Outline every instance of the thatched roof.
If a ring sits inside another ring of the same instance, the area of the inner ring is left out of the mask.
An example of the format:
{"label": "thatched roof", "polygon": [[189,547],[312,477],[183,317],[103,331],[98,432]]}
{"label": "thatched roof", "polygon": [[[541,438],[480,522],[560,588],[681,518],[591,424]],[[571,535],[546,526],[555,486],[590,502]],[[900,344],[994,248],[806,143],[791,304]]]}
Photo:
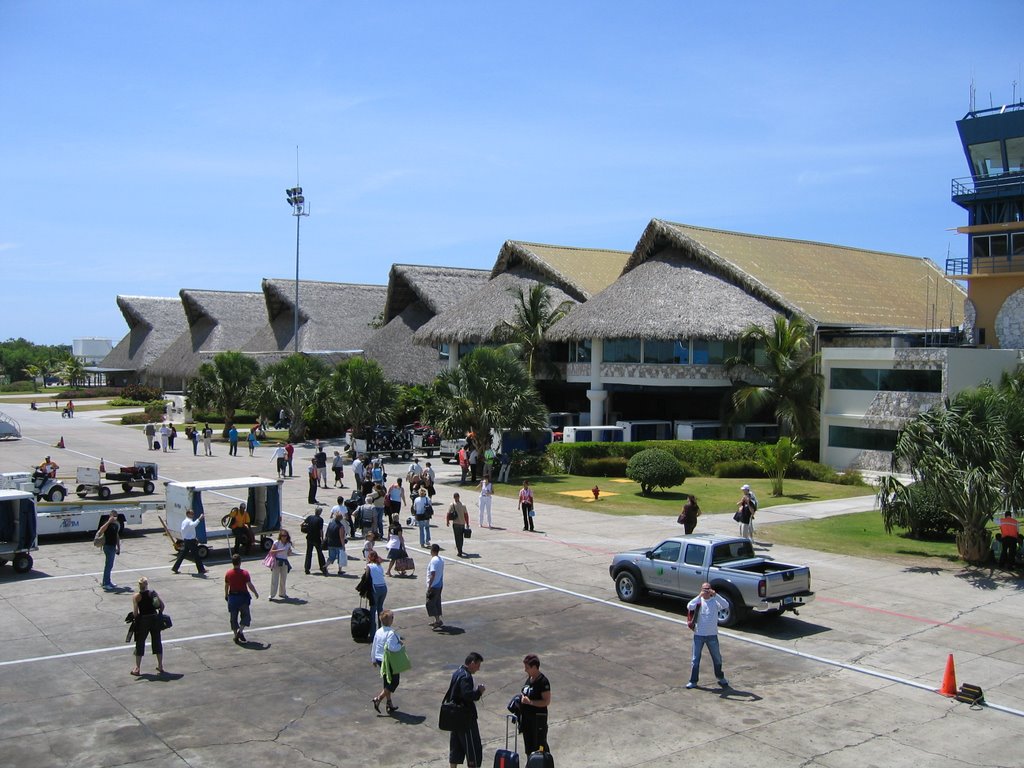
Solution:
{"label": "thatched roof", "polygon": [[246,344],[256,331],[267,324],[266,304],[262,293],[183,289],[178,293],[189,325],[161,356],[148,365],[148,373],[155,376],[186,378],[193,376],[201,364],[220,352],[239,350]]}
{"label": "thatched roof", "polygon": [[[518,301],[515,292],[518,287],[527,293],[537,282],[544,282],[534,273],[522,267],[498,275],[473,292],[465,296],[458,306],[428,321],[413,335],[416,344],[461,343],[481,343],[506,340],[503,321],[514,322],[516,317],[515,308]],[[558,287],[548,286],[553,306],[573,298]]]}
{"label": "thatched roof", "polygon": [[521,266],[537,274],[541,282],[558,287],[576,301],[584,301],[608,287],[618,278],[630,254],[624,251],[572,247],[523,242],[509,240],[504,243],[491,273],[493,277]]}
{"label": "thatched roof", "polygon": [[142,371],[167,350],[188,326],[180,298],[117,296],[116,301],[129,327],[129,331],[107,356],[99,363],[98,367],[113,370],[127,370]]}
{"label": "thatched roof", "polygon": [[365,357],[379,362],[388,380],[405,384],[430,384],[447,365],[435,348],[414,344],[414,332],[433,317],[433,313],[419,300],[405,307],[401,313],[375,332],[363,349]]}
{"label": "thatched roof", "polygon": [[465,295],[483,285],[491,276],[489,270],[398,264],[394,264],[390,269],[384,316],[385,324],[390,322],[404,312],[407,307],[419,301],[432,317],[446,311],[457,305]]}
{"label": "thatched roof", "polygon": [[944,278],[938,267],[928,259],[799,240],[766,237],[697,227],[654,219],[650,222],[624,269],[624,273],[668,250],[675,250],[680,257],[744,288],[750,294],[808,319],[813,325],[844,328],[923,329],[932,315],[931,304],[936,304],[936,315],[948,323],[950,298],[953,306],[953,325],[959,325],[963,318],[964,291]]}
{"label": "thatched roof", "polygon": [[[342,359],[354,351],[362,350],[375,329],[371,325],[383,312],[386,286],[306,281],[299,281],[299,352],[314,354],[330,362]],[[273,362],[292,353],[294,344],[294,315],[295,281],[286,279],[263,279],[262,286],[269,321],[248,340],[242,350],[257,357],[263,363]]]}
{"label": "thatched roof", "polygon": [[635,266],[611,286],[574,310],[550,329],[548,336],[554,342],[595,338],[640,338],[669,340],[690,338],[735,339],[753,323],[768,328],[779,309],[747,293],[740,287],[700,266],[673,258],[667,254],[649,259]]}

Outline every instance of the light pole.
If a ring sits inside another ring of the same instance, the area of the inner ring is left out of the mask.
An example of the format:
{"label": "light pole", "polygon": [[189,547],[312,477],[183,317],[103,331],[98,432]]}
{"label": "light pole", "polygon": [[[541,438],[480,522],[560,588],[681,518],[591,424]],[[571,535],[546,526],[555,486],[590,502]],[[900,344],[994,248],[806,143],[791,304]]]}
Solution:
{"label": "light pole", "polygon": [[292,214],[296,219],[296,252],[295,261],[296,265],[295,284],[294,329],[293,333],[294,345],[294,351],[297,355],[299,348],[298,333],[299,311],[299,259],[300,237],[300,225],[301,217],[309,215],[301,187],[297,187],[286,189],[287,201],[292,207]]}

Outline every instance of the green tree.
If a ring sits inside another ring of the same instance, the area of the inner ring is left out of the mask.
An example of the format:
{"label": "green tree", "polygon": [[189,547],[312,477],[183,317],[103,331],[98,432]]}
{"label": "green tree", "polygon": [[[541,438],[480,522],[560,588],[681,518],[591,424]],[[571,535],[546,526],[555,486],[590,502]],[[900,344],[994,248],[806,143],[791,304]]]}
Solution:
{"label": "green tree", "polygon": [[360,357],[352,357],[338,364],[331,376],[331,389],[333,396],[333,415],[345,426],[351,426],[354,436],[361,437],[365,427],[380,423],[389,424],[395,416],[399,395],[399,387],[386,379],[383,370],[377,362]]}
{"label": "green tree", "polygon": [[918,505],[925,499],[936,499],[958,525],[957,544],[959,555],[970,563],[982,563],[988,558],[990,543],[989,522],[998,514],[1018,508],[1024,500],[1024,463],[1021,448],[1021,434],[1011,426],[1019,423],[1020,398],[1005,382],[1000,389],[987,385],[960,393],[952,402],[918,416],[900,430],[892,458],[894,471],[909,471],[915,483],[927,489],[927,493],[914,493],[894,476],[884,477],[878,490],[878,503],[887,532],[895,526],[903,527],[919,515]]}
{"label": "green tree", "polygon": [[668,488],[682,484],[687,478],[686,472],[678,460],[670,452],[657,448],[650,448],[638,452],[630,458],[626,468],[626,476],[641,485],[641,494],[649,497],[655,487]]}
{"label": "green tree", "polygon": [[31,380],[34,392],[38,392],[38,380],[43,374],[43,370],[41,366],[34,364],[29,364],[22,369],[23,373]]}
{"label": "green tree", "polygon": [[399,385],[399,391],[396,408],[395,421],[400,426],[417,421],[429,422],[429,414],[433,406],[434,392],[431,387],[422,385]]}
{"label": "green tree", "polygon": [[254,359],[236,351],[217,353],[211,362],[203,363],[199,368],[196,377],[189,382],[187,387],[191,406],[201,410],[215,409],[222,414],[227,423],[233,422],[236,410],[246,401],[248,388],[259,376],[259,365]]}
{"label": "green tree", "polygon": [[293,354],[277,363],[267,367],[260,378],[252,386],[246,402],[262,415],[275,414],[283,408],[290,418],[289,441],[296,442],[304,439],[308,424],[331,410],[331,398],[329,369],[321,360],[300,354]]}
{"label": "green tree", "polygon": [[757,463],[766,473],[772,482],[772,496],[779,497],[783,496],[783,483],[785,476],[800,454],[800,449],[794,441],[787,437],[781,437],[775,445],[760,446]]}
{"label": "green tree", "polygon": [[730,375],[750,376],[752,382],[736,377],[731,398],[734,421],[746,420],[760,412],[772,411],[783,436],[793,436],[804,441],[817,438],[819,419],[819,405],[824,377],[818,372],[819,354],[812,354],[812,332],[800,317],[786,318],[777,314],[770,330],[753,325],[743,332],[739,341],[748,354],[727,360],[725,366]]}
{"label": "green tree", "polygon": [[518,286],[508,290],[516,296],[515,312],[517,316],[513,322],[502,321],[505,334],[512,340],[510,346],[518,357],[524,361],[528,374],[532,377],[536,374],[558,377],[558,370],[552,361],[546,336],[550,327],[564,317],[573,306],[573,302],[566,300],[554,307],[549,286],[536,282],[528,291]]}
{"label": "green tree", "polygon": [[54,373],[73,387],[74,387],[84,382],[86,375],[85,367],[81,360],[71,355],[65,357],[57,361],[54,367]]}
{"label": "green tree", "polygon": [[546,409],[524,364],[508,350],[482,347],[460,359],[458,368],[443,371],[434,382],[435,405],[431,418],[434,426],[446,435],[461,435],[472,433],[477,436],[477,447],[482,459],[483,451],[492,445],[492,430],[528,431],[545,428],[548,416]]}

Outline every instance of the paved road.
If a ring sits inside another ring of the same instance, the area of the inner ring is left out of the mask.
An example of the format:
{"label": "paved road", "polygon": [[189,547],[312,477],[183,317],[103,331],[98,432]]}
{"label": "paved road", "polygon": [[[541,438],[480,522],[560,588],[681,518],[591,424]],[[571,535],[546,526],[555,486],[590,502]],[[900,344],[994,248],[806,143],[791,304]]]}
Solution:
{"label": "paved road", "polygon": [[[689,640],[678,603],[656,599],[636,608],[617,602],[607,571],[610,553],[652,543],[679,528],[664,517],[621,518],[555,506],[540,498],[536,534],[523,533],[511,500],[495,498],[495,530],[477,530],[467,560],[449,560],[444,592],[447,632],[431,632],[422,606],[424,554],[414,550],[419,578],[392,580],[388,600],[414,663],[394,698],[401,709],[395,717],[376,716],[368,701],[378,688],[365,646],[350,641],[347,616],[355,605],[355,559],[345,577],[292,574],[292,603],[266,603],[269,576],[256,560],[248,565],[264,598],[256,602],[249,648],[230,643],[218,564],[207,579],[169,573],[171,551],[154,527],[126,540],[114,581],[127,586],[144,573],[165,598],[176,625],[166,636],[168,677],[129,677],[130,649],[121,642],[131,593],[104,593],[99,586],[100,556],[87,540],[47,541],[39,551],[31,578],[0,572],[0,763],[18,766],[213,766],[259,764],[298,766],[446,766],[446,735],[436,729],[437,707],[451,671],[471,649],[486,657],[479,679],[489,686],[481,707],[486,766],[502,741],[504,704],[522,682],[521,657],[535,651],[553,684],[551,743],[559,766],[659,766],[667,764],[806,766],[1019,766],[1007,745],[1024,731],[1024,718],[995,708],[975,711],[935,694],[949,652],[955,655],[958,679],[983,685],[990,702],[1007,710],[1024,710],[1024,609],[1019,582],[939,562],[915,567],[781,547],[770,550],[780,560],[810,563],[818,600],[796,617],[752,623],[726,634],[722,646],[732,691],[710,687],[687,691]],[[273,473],[267,448],[231,459],[221,447],[214,458],[192,457],[190,451],[147,455],[139,431],[105,424],[83,411],[71,421],[9,405],[0,407],[20,420],[27,438],[0,444],[0,470],[22,470],[50,452],[70,474],[78,463],[125,462],[157,456],[165,479],[194,479]],[[285,482],[286,510],[298,516],[308,513],[303,479]],[[726,516],[702,517],[702,527],[732,526]],[[447,530],[435,529],[434,537],[454,553]],[[67,450],[49,449],[63,433]]]}

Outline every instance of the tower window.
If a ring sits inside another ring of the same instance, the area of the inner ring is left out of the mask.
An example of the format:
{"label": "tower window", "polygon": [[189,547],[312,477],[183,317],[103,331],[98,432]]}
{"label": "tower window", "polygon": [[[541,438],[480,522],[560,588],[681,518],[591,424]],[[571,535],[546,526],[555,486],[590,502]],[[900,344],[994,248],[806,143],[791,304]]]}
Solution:
{"label": "tower window", "polygon": [[986,177],[1004,174],[1005,170],[1002,158],[1001,145],[999,141],[993,141],[968,146],[974,177]]}

